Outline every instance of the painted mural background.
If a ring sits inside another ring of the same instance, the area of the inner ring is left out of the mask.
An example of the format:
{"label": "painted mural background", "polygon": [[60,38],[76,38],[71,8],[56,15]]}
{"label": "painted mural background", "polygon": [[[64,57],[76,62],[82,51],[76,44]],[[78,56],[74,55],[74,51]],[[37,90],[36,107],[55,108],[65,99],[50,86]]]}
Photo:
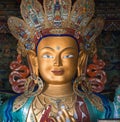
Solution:
{"label": "painted mural background", "polygon": [[119,73],[120,69],[120,31],[115,31],[111,32],[113,31],[107,32],[109,31],[105,32],[103,31],[99,39],[97,47],[98,47],[98,52],[100,57],[104,60],[106,64],[105,69],[106,72],[108,77],[107,78],[108,82],[107,83],[107,89],[112,88],[110,89],[114,89],[114,88],[117,83],[117,86],[120,82],[119,79],[120,81],[120,71]]}
{"label": "painted mural background", "polygon": [[[107,82],[103,94],[105,94],[112,100],[114,95],[114,91],[117,86],[120,85],[120,8],[120,4],[118,0],[95,0],[96,4],[96,11],[95,16],[102,16],[105,20],[105,26],[101,34],[96,41],[97,42],[98,52],[98,56],[105,61],[106,65],[104,69],[106,71],[107,75]],[[0,3],[0,104],[2,104],[6,99],[12,95],[14,95],[14,93],[11,88],[11,86],[9,83],[9,75],[11,71],[9,67],[11,61],[16,60],[17,52],[16,53],[17,44],[17,40],[11,35],[7,26],[7,20],[10,15],[15,16],[20,16],[19,9],[19,4],[17,0],[1,0]]]}
{"label": "painted mural background", "polygon": [[120,85],[120,31],[103,31],[99,37],[97,41],[98,52],[99,58],[103,60],[105,63],[106,64],[104,70],[106,72],[107,76],[107,82],[105,86],[105,90],[103,92],[110,97],[111,100],[113,100],[114,92],[118,85]]}

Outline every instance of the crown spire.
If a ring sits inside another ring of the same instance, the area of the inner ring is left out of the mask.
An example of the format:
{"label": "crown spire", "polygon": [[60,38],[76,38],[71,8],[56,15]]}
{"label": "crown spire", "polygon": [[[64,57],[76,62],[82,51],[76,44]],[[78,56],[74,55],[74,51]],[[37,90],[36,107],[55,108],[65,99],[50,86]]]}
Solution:
{"label": "crown spire", "polygon": [[10,17],[8,20],[8,25],[11,32],[19,41],[18,47],[20,51],[19,52],[30,50],[35,50],[35,44],[36,46],[38,40],[43,37],[43,36],[52,34],[61,36],[59,35],[66,34],[71,35],[77,39],[79,44],[80,43],[88,43],[86,44],[93,42],[98,35],[101,31],[103,27],[104,23],[102,19],[101,18],[97,18],[93,19],[94,11],[94,0],[76,0],[76,1],[73,6],[71,0],[44,0],[43,2],[43,6],[36,0],[22,0],[20,7],[22,19],[15,17]]}

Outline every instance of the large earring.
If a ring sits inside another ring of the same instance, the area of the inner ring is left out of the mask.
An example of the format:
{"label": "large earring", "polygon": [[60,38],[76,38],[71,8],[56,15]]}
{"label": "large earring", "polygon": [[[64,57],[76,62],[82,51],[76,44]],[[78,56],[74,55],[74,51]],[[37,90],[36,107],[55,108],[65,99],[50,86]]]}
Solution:
{"label": "large earring", "polygon": [[85,76],[85,75],[82,74],[82,75],[76,78],[73,84],[73,89],[75,93],[79,96],[83,97],[87,96],[84,94],[89,94],[87,93],[91,94],[91,86],[88,80]]}
{"label": "large earring", "polygon": [[25,97],[36,96],[41,93],[44,87],[44,85],[42,79],[34,74],[30,74],[32,75],[28,77],[27,80],[26,84],[25,85],[25,90],[24,95]]}
{"label": "large earring", "polygon": [[88,58],[88,54],[83,51],[85,50],[81,50],[79,54],[78,65],[78,76],[75,80],[73,84],[73,89],[75,93],[79,95],[84,97],[85,95],[83,94],[89,93],[90,95],[91,91],[91,86],[88,80],[88,78],[86,78],[85,72],[86,74],[86,69]]}
{"label": "large earring", "polygon": [[41,94],[42,90],[43,90],[44,86],[43,82],[41,78],[33,74],[27,78],[27,82],[25,84],[25,92],[21,95],[16,98],[13,104],[13,112],[17,111],[18,110],[25,104],[29,97],[30,98],[32,96],[38,96],[36,95]]}
{"label": "large earring", "polygon": [[87,98],[92,105],[96,107],[99,111],[103,111],[103,105],[101,104],[103,104],[101,99],[99,98],[101,97],[96,96],[98,95],[93,94],[91,88],[91,84],[89,82],[88,78],[85,77],[85,75],[80,75],[82,76],[77,77],[74,82],[73,85],[73,89],[75,93],[76,94],[84,99],[85,98]]}

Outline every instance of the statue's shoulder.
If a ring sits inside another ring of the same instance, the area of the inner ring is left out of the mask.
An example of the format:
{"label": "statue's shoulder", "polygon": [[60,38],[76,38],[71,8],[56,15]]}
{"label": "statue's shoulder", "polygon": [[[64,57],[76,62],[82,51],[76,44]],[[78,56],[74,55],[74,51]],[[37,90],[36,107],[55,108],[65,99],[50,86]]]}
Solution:
{"label": "statue's shoulder", "polygon": [[7,109],[11,110],[11,106],[12,107],[14,101],[18,95],[14,95],[16,96],[13,96],[8,99],[2,104],[0,106],[1,109],[0,110],[6,111],[5,110]]}
{"label": "statue's shoulder", "polygon": [[6,111],[10,111],[15,112],[21,109],[27,107],[25,106],[30,106],[30,105],[35,97],[31,96],[32,97],[26,97],[22,94],[18,95],[16,95],[11,97],[5,102],[0,106],[1,110],[4,110],[4,113]]}
{"label": "statue's shoulder", "polygon": [[30,106],[32,102],[35,97],[34,96],[28,97],[24,96],[24,94],[22,94],[18,96],[14,99],[13,104],[12,111],[15,112],[23,108],[29,107]]}
{"label": "statue's shoulder", "polygon": [[86,108],[88,109],[90,115],[93,116],[93,113],[96,117],[101,118],[109,118],[113,117],[113,108],[114,110],[113,104],[106,96],[99,93],[95,93],[97,94],[86,95],[83,97],[78,96],[78,99],[77,99],[79,103],[79,105],[83,105],[87,107]]}
{"label": "statue's shoulder", "polygon": [[[7,121],[16,120],[16,118],[20,117],[17,115],[21,115],[25,114],[24,110],[29,110],[29,108],[34,98],[35,97],[28,97],[30,98],[26,97],[23,97],[22,93],[21,95],[17,95],[13,96],[9,99],[2,105],[0,107],[0,118],[3,120],[0,120],[1,121]],[[26,118],[26,115],[24,115],[24,118]]]}
{"label": "statue's shoulder", "polygon": [[1,106],[0,104],[0,122],[10,120],[12,117],[12,109],[13,103],[17,96],[16,95],[9,98],[9,99],[5,101]]}

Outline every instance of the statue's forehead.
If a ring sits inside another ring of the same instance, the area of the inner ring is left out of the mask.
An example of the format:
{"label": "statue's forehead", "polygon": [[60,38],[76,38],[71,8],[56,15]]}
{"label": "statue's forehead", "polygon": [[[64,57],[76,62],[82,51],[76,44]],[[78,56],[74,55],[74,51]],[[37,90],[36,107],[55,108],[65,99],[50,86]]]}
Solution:
{"label": "statue's forehead", "polygon": [[60,46],[56,46],[55,48],[56,50],[60,50],[61,47]]}
{"label": "statue's forehead", "polygon": [[37,52],[39,48],[39,50],[46,47],[50,47],[56,50],[63,50],[65,48],[72,47],[77,49],[78,50],[79,49],[78,44],[77,44],[75,39],[71,37],[67,36],[49,36],[51,37],[46,37],[41,39],[38,44],[37,46],[37,50],[36,50]]}
{"label": "statue's forehead", "polygon": [[70,46],[68,45],[75,45],[76,42],[73,38],[69,37],[64,36],[66,37],[56,37],[52,36],[54,37],[47,37],[42,39],[38,45],[41,43],[43,44],[41,44],[42,46],[46,45],[50,45],[57,46],[55,47],[59,49],[60,47],[60,46],[64,45],[68,46],[66,45]]}

